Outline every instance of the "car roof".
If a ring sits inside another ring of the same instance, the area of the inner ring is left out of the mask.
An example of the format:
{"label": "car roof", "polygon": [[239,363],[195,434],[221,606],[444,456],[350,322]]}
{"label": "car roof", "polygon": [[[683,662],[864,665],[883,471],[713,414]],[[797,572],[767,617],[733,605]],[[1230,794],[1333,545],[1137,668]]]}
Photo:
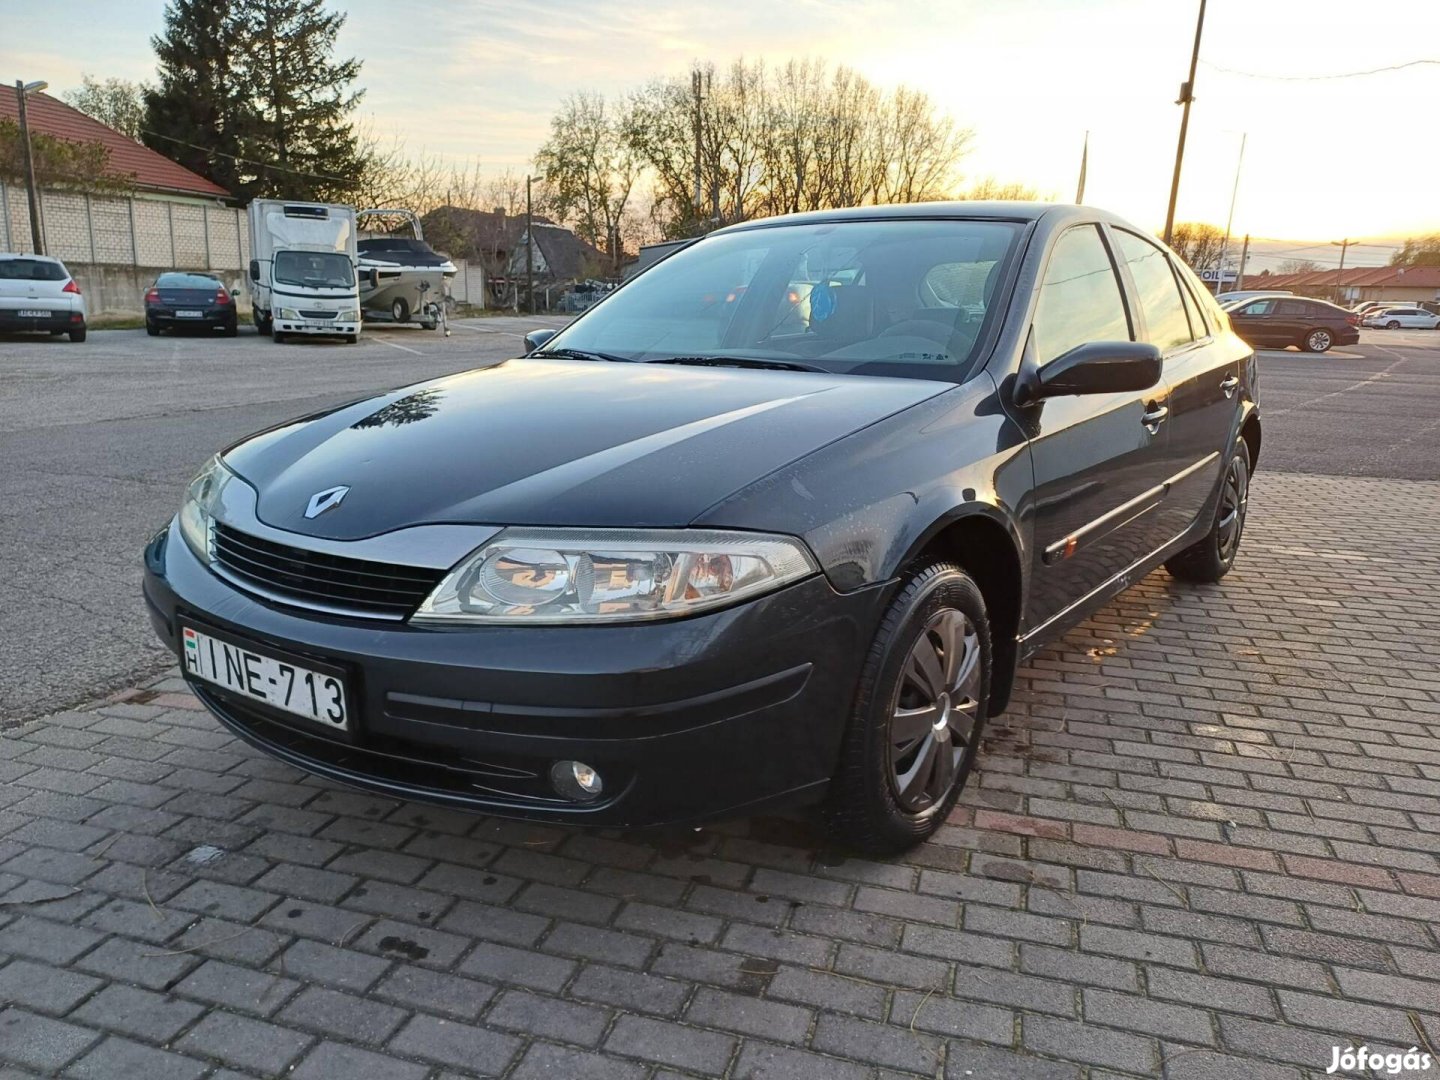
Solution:
{"label": "car roof", "polygon": [[0,258],[9,259],[30,259],[54,263],[60,265],[64,265],[59,258],[46,255],[30,253],[16,253],[0,251]]}
{"label": "car roof", "polygon": [[1024,201],[995,201],[976,200],[913,203],[811,211],[741,222],[708,235],[713,235],[788,225],[820,224],[828,222],[944,219],[1034,222],[1045,218],[1086,220],[1102,220],[1131,228],[1136,228],[1123,219],[1102,209],[1079,205]]}

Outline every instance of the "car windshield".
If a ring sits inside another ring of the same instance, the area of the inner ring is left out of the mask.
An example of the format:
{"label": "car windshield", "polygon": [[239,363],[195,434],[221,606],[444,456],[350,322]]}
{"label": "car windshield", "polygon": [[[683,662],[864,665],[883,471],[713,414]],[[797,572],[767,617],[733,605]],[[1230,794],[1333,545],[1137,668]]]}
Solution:
{"label": "car windshield", "polygon": [[545,351],[570,350],[640,361],[697,358],[768,361],[834,372],[950,379],[962,377],[994,309],[1001,303],[995,289],[1021,229],[1018,223],[989,220],[911,220],[829,222],[754,228],[707,238],[666,258],[547,343]]}
{"label": "car windshield", "polygon": [[352,264],[348,257],[339,253],[286,250],[276,253],[274,260],[274,277],[276,282],[291,285],[311,287],[347,288],[355,284]]}
{"label": "car windshield", "polygon": [[0,279],[13,280],[64,281],[68,276],[63,266],[57,263],[47,260],[20,258],[0,259]]}
{"label": "car windshield", "polygon": [[221,284],[219,280],[207,275],[185,273],[166,273],[159,276],[156,283],[156,288],[197,289],[217,290]]}

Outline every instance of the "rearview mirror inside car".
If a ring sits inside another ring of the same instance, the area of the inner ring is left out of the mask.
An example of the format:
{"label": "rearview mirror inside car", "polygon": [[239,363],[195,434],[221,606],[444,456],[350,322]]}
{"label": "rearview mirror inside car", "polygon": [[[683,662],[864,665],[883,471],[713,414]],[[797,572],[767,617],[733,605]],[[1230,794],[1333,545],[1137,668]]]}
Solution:
{"label": "rearview mirror inside car", "polygon": [[1049,397],[1139,391],[1151,388],[1161,379],[1162,359],[1158,347],[1148,343],[1121,341],[1100,341],[1079,345],[1037,369],[1024,370],[1016,392],[1017,403],[1022,404]]}

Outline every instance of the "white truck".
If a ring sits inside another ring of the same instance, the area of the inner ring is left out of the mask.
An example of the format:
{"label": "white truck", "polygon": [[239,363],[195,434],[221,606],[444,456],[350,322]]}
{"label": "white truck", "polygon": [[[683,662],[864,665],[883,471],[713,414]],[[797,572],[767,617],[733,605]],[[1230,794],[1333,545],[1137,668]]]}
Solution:
{"label": "white truck", "polygon": [[256,329],[280,342],[290,335],[339,335],[352,344],[358,340],[361,327],[357,273],[358,257],[355,209],[349,206],[257,199],[248,205],[251,259],[248,270]]}

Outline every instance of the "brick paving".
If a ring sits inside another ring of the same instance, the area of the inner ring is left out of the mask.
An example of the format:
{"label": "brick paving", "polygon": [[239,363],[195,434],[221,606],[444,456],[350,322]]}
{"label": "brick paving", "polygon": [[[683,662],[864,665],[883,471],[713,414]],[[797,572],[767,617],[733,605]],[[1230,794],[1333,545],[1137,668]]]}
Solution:
{"label": "brick paving", "polygon": [[902,858],[871,862],[826,849],[805,817],[744,821],[683,833],[592,833],[482,819],[333,788],[266,759],[223,733],[174,678],[6,732],[0,740],[0,1062],[0,1076],[396,1078],[822,1078],[826,1080],[1165,1077],[1175,1080],[1324,1077],[1333,1045],[1395,1050],[1440,1046],[1440,574],[1440,483],[1261,474],[1239,568],[1221,587],[1192,588],[1157,573],[1026,666],[1013,708],[991,726],[977,779],[937,839]]}

